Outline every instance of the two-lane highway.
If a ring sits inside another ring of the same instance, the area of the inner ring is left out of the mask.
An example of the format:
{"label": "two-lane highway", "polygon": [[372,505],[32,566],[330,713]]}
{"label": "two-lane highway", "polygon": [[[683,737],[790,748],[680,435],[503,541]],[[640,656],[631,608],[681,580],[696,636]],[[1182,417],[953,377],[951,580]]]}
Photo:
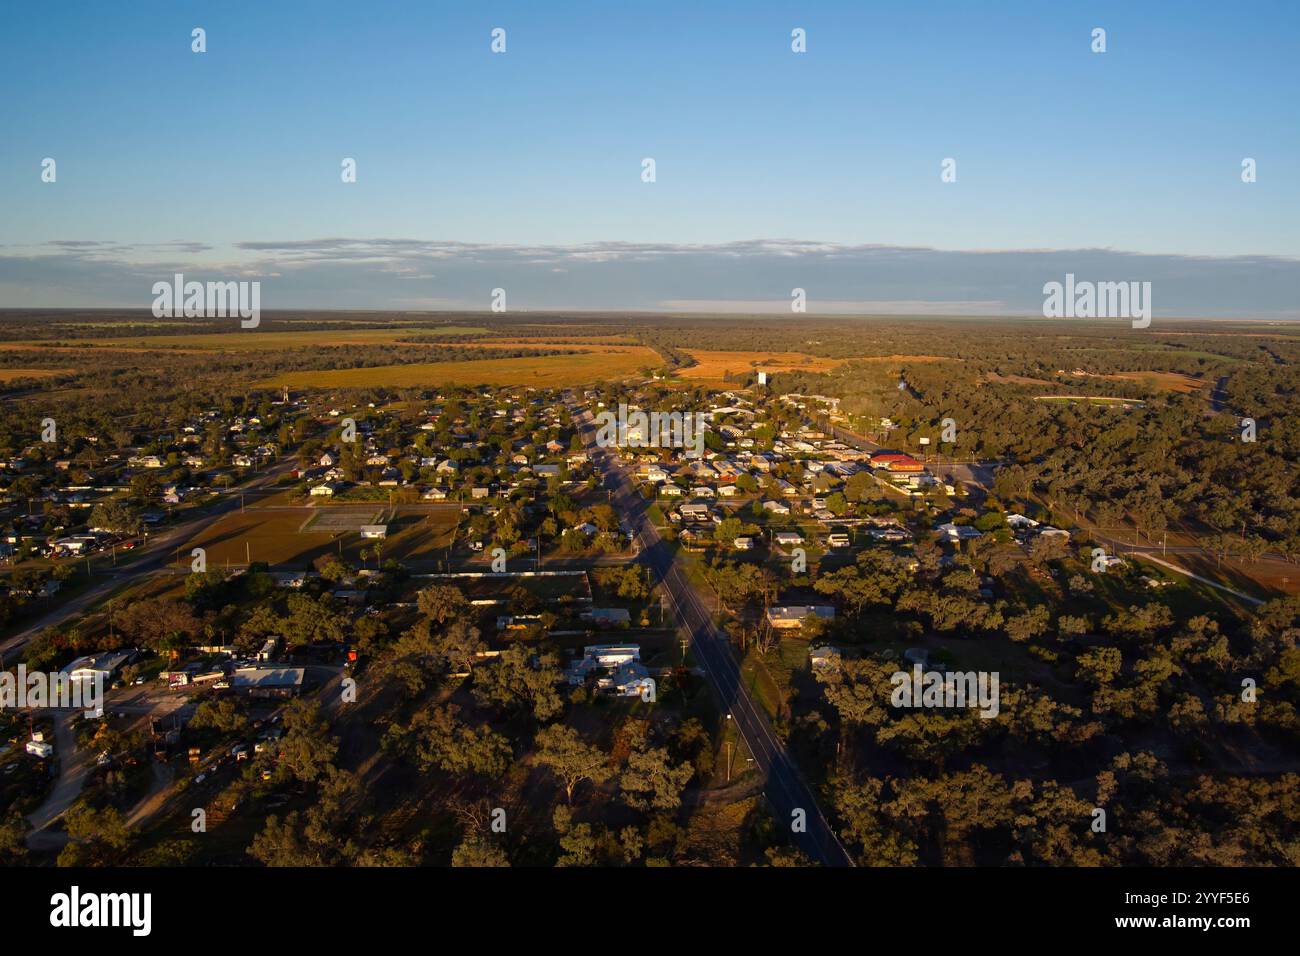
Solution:
{"label": "two-lane highway", "polygon": [[714,625],[710,613],[649,518],[644,500],[636,490],[629,473],[608,450],[596,446],[594,425],[588,411],[574,409],[574,416],[591,459],[601,471],[613,503],[640,543],[640,559],[651,567],[674,608],[677,621],[687,630],[696,656],[724,713],[729,715],[767,781],[765,793],[774,808],[779,823],[790,827],[793,840],[810,858],[827,866],[853,866],[853,861],[836,836],[819,807],[813,793],[770,724],[745,687],[726,636]]}

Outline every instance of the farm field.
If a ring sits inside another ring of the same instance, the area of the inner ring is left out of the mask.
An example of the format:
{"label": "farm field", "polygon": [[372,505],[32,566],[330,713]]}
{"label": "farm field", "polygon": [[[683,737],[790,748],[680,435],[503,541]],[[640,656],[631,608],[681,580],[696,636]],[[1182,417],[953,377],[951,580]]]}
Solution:
{"label": "farm field", "polygon": [[[431,327],[284,331],[250,330],[226,333],[200,333],[189,335],[147,335],[136,337],[94,338],[73,340],[62,344],[77,347],[128,349],[184,349],[228,351],[272,351],[302,347],[388,344],[418,336],[484,334],[487,330],[480,327],[460,326],[429,326]],[[37,347],[41,343],[26,343]]]}
{"label": "farm field", "polygon": [[1134,380],[1150,386],[1158,390],[1187,394],[1194,392],[1200,389],[1206,384],[1203,380],[1179,373],[1173,372],[1141,372],[1128,374],[1116,374],[1107,378]]}
{"label": "farm field", "polygon": [[720,382],[728,375],[742,374],[761,369],[770,372],[797,370],[812,372],[826,372],[844,363],[842,359],[831,359],[796,352],[683,350],[698,364],[676,371],[678,376],[692,381],[709,383]]}
{"label": "farm field", "polygon": [[867,356],[851,359],[831,358],[798,352],[699,350],[688,349],[683,350],[698,363],[675,373],[681,378],[706,384],[721,384],[727,375],[743,374],[754,371],[780,372],[784,371],[827,372],[849,361],[866,362],[927,362],[958,361],[947,357],[932,355],[907,355]]}
{"label": "farm field", "polygon": [[74,369],[53,368],[0,368],[0,382],[8,382],[26,378],[44,378],[71,373]]}
{"label": "farm field", "polygon": [[640,369],[661,365],[659,354],[647,347],[626,347],[610,346],[598,351],[558,355],[381,366],[362,368],[286,372],[260,383],[258,387],[335,388],[378,386],[404,387],[450,385],[531,385],[541,387],[565,387],[606,379],[626,378],[637,374]]}
{"label": "farm field", "polygon": [[1157,391],[1164,391],[1187,394],[1197,391],[1207,383],[1203,380],[1177,372],[1153,371],[1143,371],[1097,375],[1091,374],[1082,377],[1100,378],[1110,380],[1135,381]]}

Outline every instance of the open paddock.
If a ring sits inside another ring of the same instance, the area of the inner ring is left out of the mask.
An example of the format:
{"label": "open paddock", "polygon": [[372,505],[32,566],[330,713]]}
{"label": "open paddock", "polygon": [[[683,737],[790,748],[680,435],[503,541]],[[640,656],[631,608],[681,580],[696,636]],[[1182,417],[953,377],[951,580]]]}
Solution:
{"label": "open paddock", "polygon": [[214,569],[227,565],[242,566],[248,561],[265,562],[274,567],[305,569],[317,558],[332,551],[336,535],[326,532],[306,532],[302,530],[305,517],[303,509],[279,510],[255,510],[225,516],[199,532],[179,549],[182,559],[187,563],[190,550],[197,547],[205,549],[208,567]]}
{"label": "open paddock", "polygon": [[299,389],[325,388],[410,387],[453,385],[486,385],[564,387],[635,376],[643,369],[661,366],[662,361],[656,352],[646,347],[607,346],[576,353],[496,359],[484,359],[326,370],[286,372],[260,383],[256,387],[274,388],[284,386]]}

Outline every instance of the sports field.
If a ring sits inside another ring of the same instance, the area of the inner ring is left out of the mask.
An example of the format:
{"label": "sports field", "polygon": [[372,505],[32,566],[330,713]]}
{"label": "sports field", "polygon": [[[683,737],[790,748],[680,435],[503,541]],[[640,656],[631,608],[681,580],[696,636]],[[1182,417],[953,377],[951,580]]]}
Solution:
{"label": "sports field", "polygon": [[[376,545],[383,561],[392,558],[404,561],[442,560],[452,540],[459,513],[456,507],[399,506],[394,509],[379,505],[251,508],[245,512],[228,515],[203,530],[179,549],[178,563],[188,565],[191,548],[204,548],[209,568],[244,565],[247,561],[264,562],[276,568],[305,569],[323,555],[338,555],[358,566],[374,566]],[[358,529],[367,524],[387,524],[387,538],[380,540],[362,538]]]}
{"label": "sports field", "polygon": [[299,530],[311,515],[303,509],[268,510],[252,509],[245,512],[227,515],[199,532],[196,536],[179,549],[186,564],[191,548],[205,549],[208,568],[214,569],[227,565],[242,566],[248,561],[265,562],[274,567],[305,568],[316,558],[331,551],[335,535],[328,532],[303,532]]}

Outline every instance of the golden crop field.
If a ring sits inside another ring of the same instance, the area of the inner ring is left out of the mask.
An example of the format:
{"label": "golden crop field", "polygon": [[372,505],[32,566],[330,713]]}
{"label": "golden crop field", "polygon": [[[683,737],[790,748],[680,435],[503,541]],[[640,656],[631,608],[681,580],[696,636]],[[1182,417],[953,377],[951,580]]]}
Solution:
{"label": "golden crop field", "polygon": [[1100,376],[1111,379],[1136,381],[1156,390],[1187,394],[1198,390],[1206,383],[1202,380],[1178,372],[1144,372],[1120,373]]}
{"label": "golden crop field", "polygon": [[678,376],[692,381],[707,382],[720,382],[729,374],[741,374],[757,369],[770,372],[793,371],[826,372],[843,363],[841,359],[832,359],[793,352],[683,350],[695,360],[697,364],[677,371]]}
{"label": "golden crop field", "polygon": [[70,373],[73,369],[27,368],[0,368],[0,382],[8,382],[26,378],[43,378]]}
{"label": "golden crop field", "polygon": [[[818,373],[832,370],[850,359],[831,358],[796,352],[697,350],[685,350],[698,364],[677,371],[679,377],[708,384],[723,382],[727,374],[741,374],[751,371],[783,372],[802,371]],[[942,356],[924,355],[891,355],[887,356],[864,356],[851,361],[888,362],[922,362],[955,361]]]}
{"label": "golden crop field", "polygon": [[663,362],[653,349],[639,346],[607,346],[593,351],[571,354],[380,366],[360,368],[287,372],[258,383],[259,387],[336,388],[379,386],[408,387],[447,385],[530,385],[542,387],[563,387],[588,383],[603,379],[616,379],[634,376],[640,369],[659,366]]}
{"label": "golden crop field", "polygon": [[488,331],[480,327],[460,326],[432,326],[427,328],[396,328],[277,331],[251,329],[227,333],[200,333],[189,335],[150,335],[113,338],[91,338],[74,340],[67,344],[78,347],[129,349],[171,349],[237,351],[272,351],[302,347],[388,344],[417,336],[442,335],[478,335]]}

